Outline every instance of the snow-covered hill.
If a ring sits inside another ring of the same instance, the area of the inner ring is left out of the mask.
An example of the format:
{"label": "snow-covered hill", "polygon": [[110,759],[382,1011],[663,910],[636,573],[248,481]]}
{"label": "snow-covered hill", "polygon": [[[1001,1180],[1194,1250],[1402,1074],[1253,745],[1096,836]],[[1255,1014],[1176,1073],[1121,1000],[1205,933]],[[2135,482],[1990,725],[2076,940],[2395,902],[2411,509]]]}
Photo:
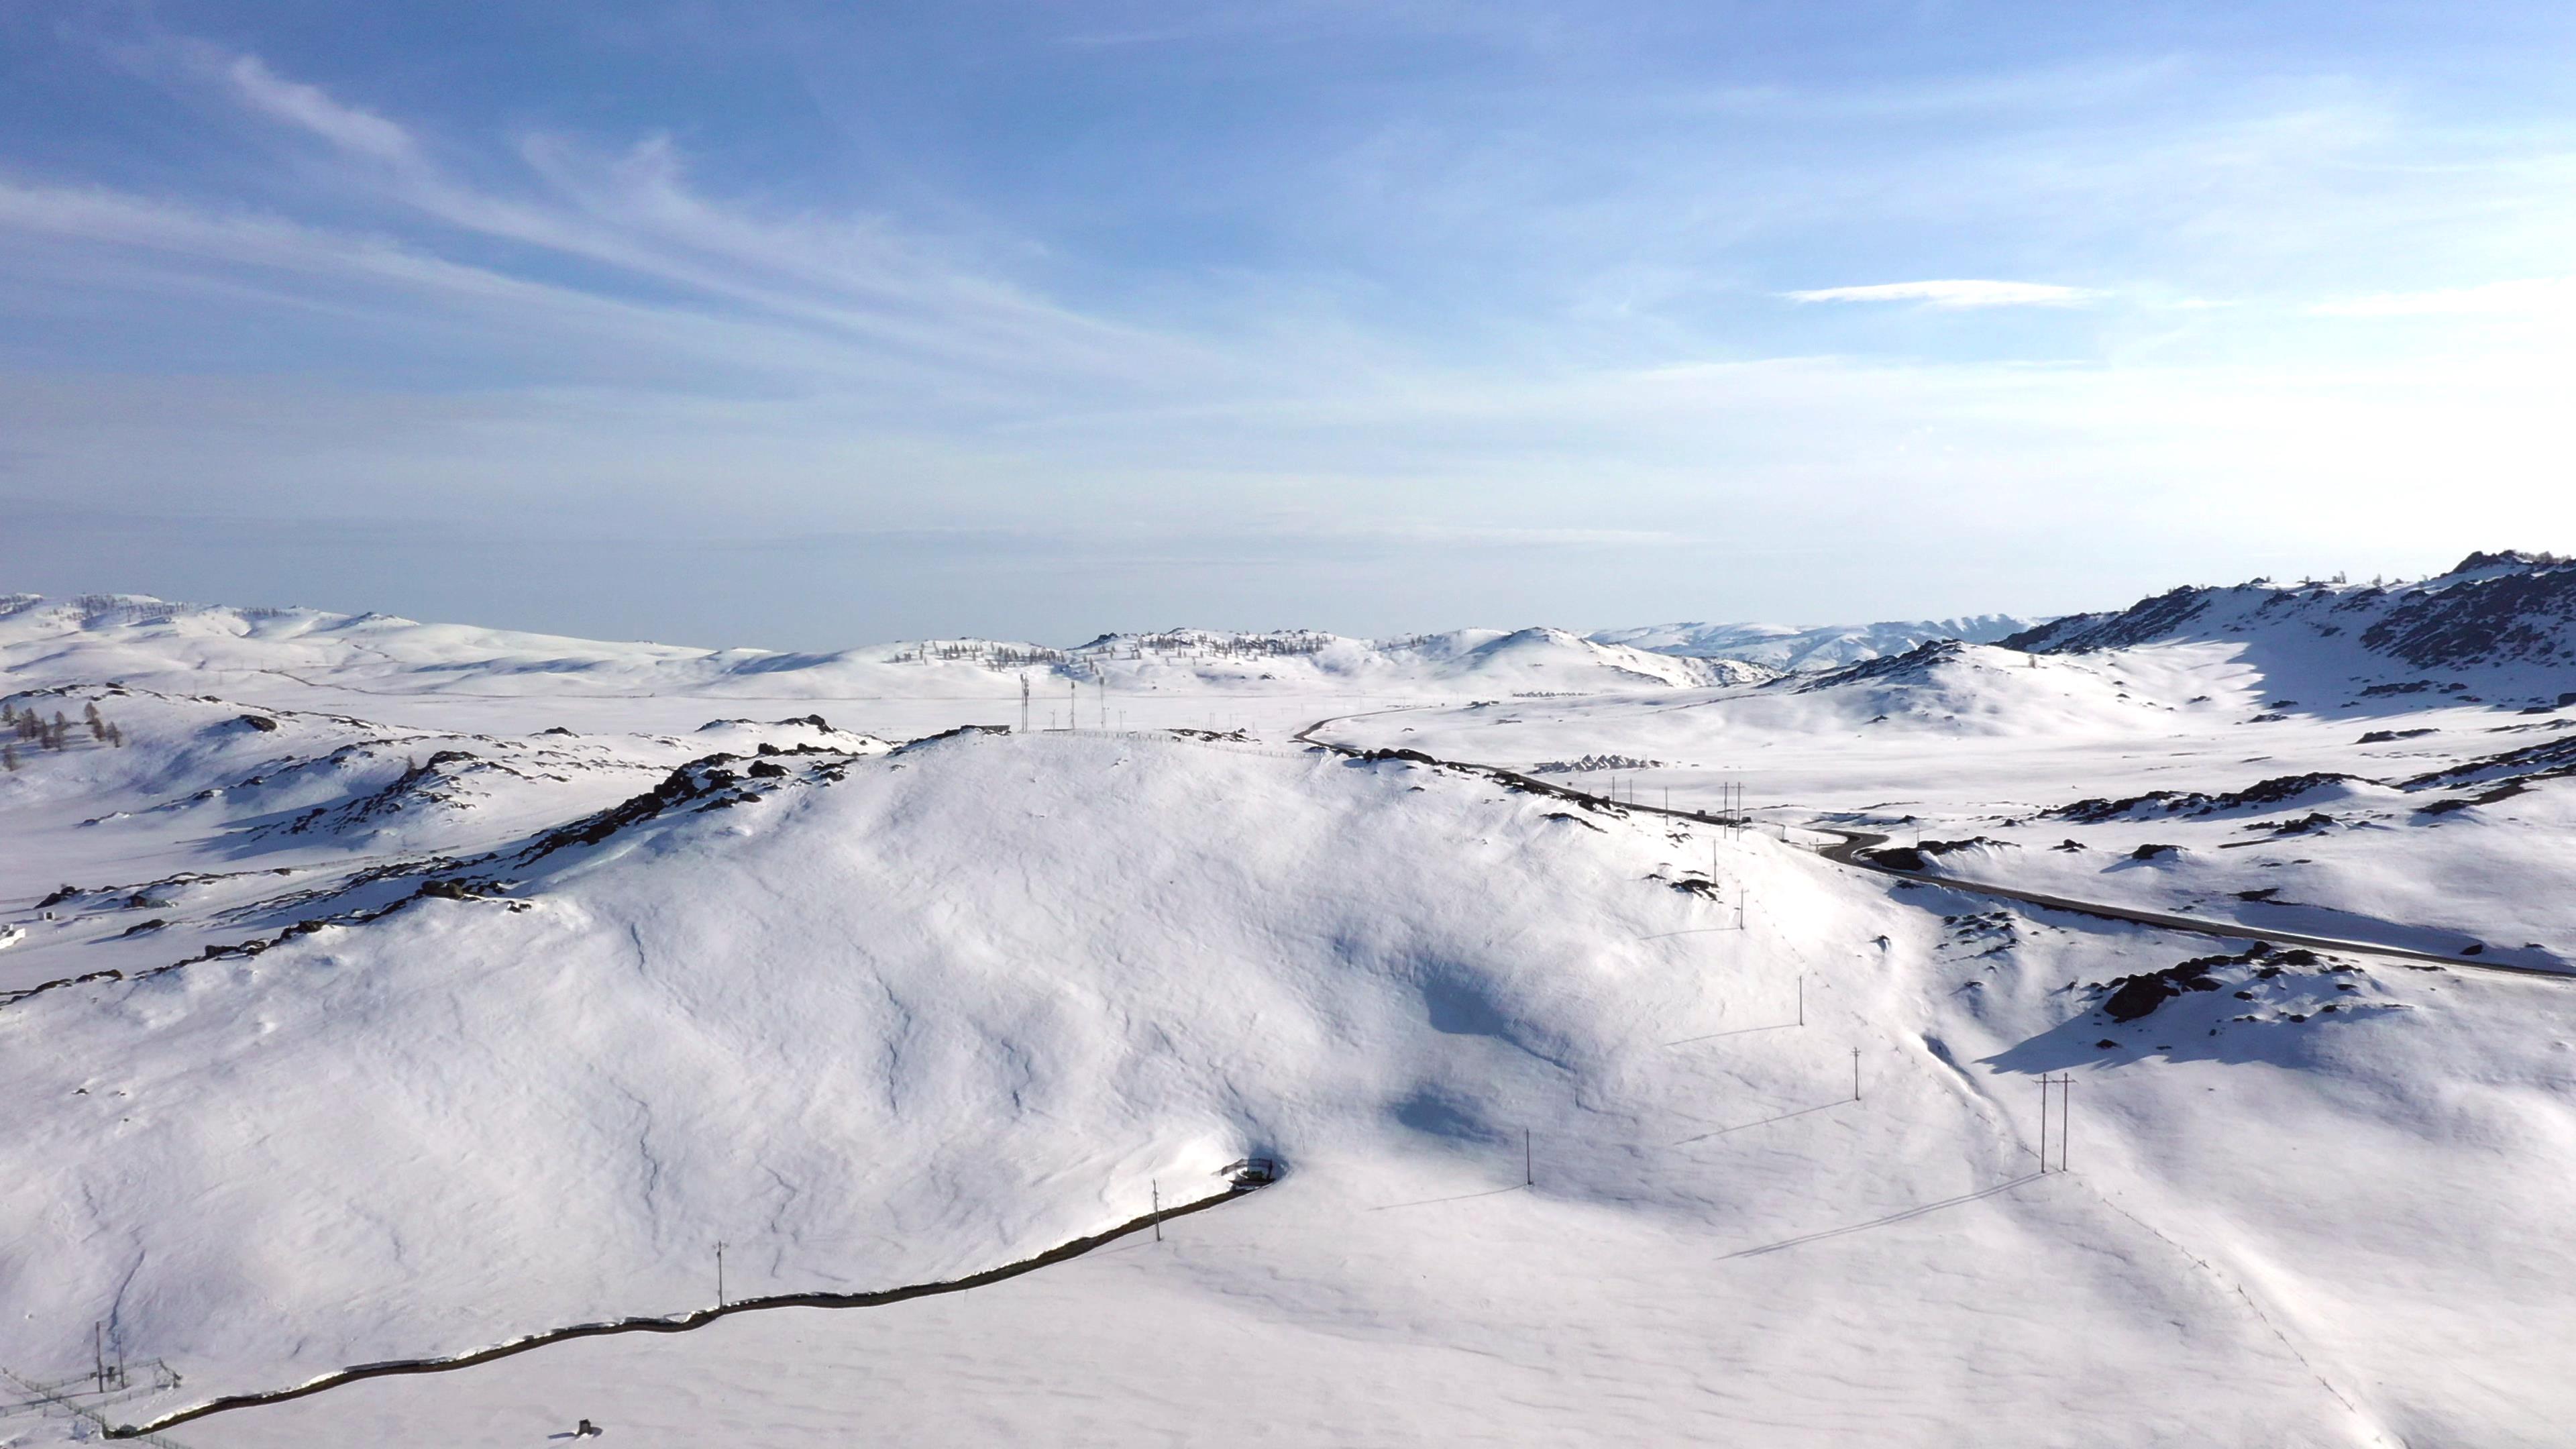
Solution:
{"label": "snow-covered hill", "polygon": [[1936,641],[1898,655],[1732,689],[1407,711],[1351,719],[1332,737],[1529,770],[1587,758],[1622,761],[1589,774],[1647,802],[1702,803],[1738,790],[1774,821],[1844,825],[1945,847],[1923,859],[1940,874],[2151,910],[2560,969],[2576,969],[2576,922],[2554,904],[2576,890],[2576,763],[2565,734],[2576,722],[2576,664],[2556,660],[2571,630],[2551,628],[2543,608],[2517,607],[2498,644],[2455,652],[2435,675],[2320,627],[2310,608],[2397,609],[2416,624],[2467,615],[2478,577],[2553,585],[2558,565],[2510,564],[2409,592],[2403,600],[2261,588],[2210,591],[2184,627],[2133,610],[2118,631],[2097,625],[2044,652]]}
{"label": "snow-covered hill", "polygon": [[2009,647],[2047,653],[2101,653],[2154,645],[2201,644],[2224,648],[2259,672],[2276,693],[2316,706],[2429,694],[2547,706],[2576,687],[2576,563],[2550,555],[2508,551],[2473,555],[2445,574],[2410,583],[2361,585],[2310,581],[2284,586],[2263,579],[2234,587],[2183,587],[2114,613],[2072,615],[2038,626],[2001,641]]}
{"label": "snow-covered hill", "polygon": [[[918,1283],[999,1265],[1218,1184],[1216,1169],[1251,1152],[1288,1164],[1281,1186],[1178,1227],[1159,1299],[1113,1275],[1059,1278],[1052,1309],[967,1322],[996,1388],[947,1378],[948,1330],[856,1323],[705,1345],[769,1363],[740,1404],[665,1393],[688,1368],[639,1373],[623,1340],[570,1359],[614,1374],[582,1409],[650,1442],[840,1442],[852,1429],[950,1441],[982,1422],[1034,1434],[1095,1394],[1061,1378],[1141,1333],[1213,1340],[1160,1376],[1162,1409],[1125,1399],[1166,1440],[1231,1409],[1311,1443],[1348,1422],[1329,1385],[1373,1384],[1409,1364],[1380,1443],[1477,1411],[1499,1438],[1625,1444],[1757,1423],[1772,1442],[1829,1442],[1859,1424],[2041,1444],[2079,1415],[2093,1441],[2368,1442],[2375,1435],[2538,1443],[2565,1404],[2542,1360],[2576,1319],[2568,1250],[2547,1246],[2548,1198],[2511,1190],[2576,1165],[2554,1040],[2564,998],[2334,963],[2219,969],[2223,986],[2122,1023],[2106,1013],[2117,981],[2185,958],[2150,932],[2024,920],[1841,872],[1794,847],[1511,790],[1471,771],[1161,738],[966,733],[887,753],[808,747],[684,767],[650,791],[435,869],[395,907],[170,971],[51,990],[0,1008],[0,1086],[14,1103],[0,1209],[27,1227],[0,1249],[0,1364],[61,1372],[105,1322],[112,1351],[181,1368],[184,1384],[120,1401],[126,1420],[379,1358],[458,1352],[559,1325],[706,1305],[720,1239],[732,1295]],[[197,1445],[487,1437],[495,1403],[564,1410],[560,1367],[541,1382],[466,1375],[363,1432],[325,1408],[382,1402],[356,1390],[186,1424]],[[2082,1069],[2080,1173],[2034,1177],[2038,1072]],[[816,1416],[802,1433],[751,1432],[800,1363],[866,1361],[865,1375],[788,1402]],[[2520,1142],[2512,1161],[2451,1146],[2466,1134]],[[1053,1343],[1048,1313],[1084,1324],[1086,1346]],[[1550,1386],[1497,1409],[1486,1397],[1513,1381]],[[2491,1376],[2536,1387],[2499,1407]]]}
{"label": "snow-covered hill", "polygon": [[1592,641],[1559,629],[1465,630],[1379,643],[1305,631],[1258,634],[1179,629],[1150,634],[1111,634],[1071,647],[970,639],[915,641],[819,653],[615,643],[304,609],[255,609],[179,604],[137,596],[89,596],[56,602],[24,594],[0,597],[0,667],[22,682],[91,683],[111,680],[177,692],[211,689],[253,699],[304,686],[364,695],[781,700],[953,699],[966,694],[1015,707],[1022,678],[1030,678],[1041,712],[1074,689],[1105,689],[1124,698],[1180,692],[1203,698],[1325,693],[1428,697],[1477,693],[1588,692],[1728,683],[1766,677],[1768,671],[1729,660],[1688,659]]}
{"label": "snow-covered hill", "polygon": [[[1959,893],[1938,878],[2003,882],[2549,969],[2576,963],[2568,718],[2479,681],[2545,685],[2549,650],[2471,662],[2468,685],[2285,700],[2278,673],[2315,621],[2041,652],[1951,641],[1785,676],[1527,629],[1368,643],[1305,634],[1109,636],[1063,652],[955,641],[822,656],[714,654],[337,617],[125,602],[18,605],[0,623],[11,761],[0,782],[0,1261],[0,1372],[67,1386],[105,1352],[177,1370],[75,1399],[125,1425],[376,1360],[458,1354],[581,1323],[692,1312],[727,1294],[884,1290],[997,1268],[1207,1193],[1247,1154],[1286,1163],[1277,1186],[1009,1282],[880,1309],[763,1311],[683,1334],[587,1339],[452,1373],[371,1381],[178,1425],[195,1448],[544,1442],[584,1415],[643,1445],[1149,1441],[1670,1443],[2179,1443],[2552,1445],[2576,1403],[2552,1357],[2576,1329],[2576,1268],[2552,1185],[2576,1170],[2576,982],[2225,943]],[[1935,878],[1899,883],[1821,859],[1810,823],[1889,833]],[[1123,707],[1200,728],[1014,732],[1023,668],[1089,727]],[[2072,1171],[2038,1174],[2040,1079],[2073,1077]],[[1705,810],[1741,783],[1758,829],[1568,796],[1564,786]],[[90,1431],[41,1407],[0,1414],[0,1446],[54,1445]],[[763,676],[900,696],[759,706]],[[1557,769],[1530,780],[1432,758]]]}
{"label": "snow-covered hill", "polygon": [[[824,748],[859,756],[887,749],[887,742],[832,727],[821,716],[711,721],[683,735],[583,736],[560,727],[521,737],[388,727],[361,719],[99,684],[23,690],[5,696],[9,712],[71,724],[59,749],[20,740],[0,773],[0,811],[26,849],[0,853],[0,900],[35,901],[0,960],[0,999],[52,980],[110,971],[132,973],[270,938],[307,920],[374,909],[409,896],[439,867],[635,796],[689,761],[724,752],[751,757]],[[91,717],[114,729],[114,745],[86,726]]]}
{"label": "snow-covered hill", "polygon": [[1970,643],[1991,643],[2032,628],[2042,621],[2018,616],[1991,614],[1932,620],[1895,621],[1861,625],[1790,626],[1753,623],[1679,623],[1597,631],[1588,636],[1595,641],[1685,657],[1737,660],[1779,670],[1824,669],[1903,652],[1932,641],[1955,640]]}

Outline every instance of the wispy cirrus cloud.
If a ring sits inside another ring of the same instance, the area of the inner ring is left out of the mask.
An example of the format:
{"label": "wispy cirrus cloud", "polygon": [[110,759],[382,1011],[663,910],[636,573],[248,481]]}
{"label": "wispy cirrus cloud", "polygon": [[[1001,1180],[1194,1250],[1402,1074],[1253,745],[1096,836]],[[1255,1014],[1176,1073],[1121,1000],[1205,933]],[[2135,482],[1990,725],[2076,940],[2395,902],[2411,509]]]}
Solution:
{"label": "wispy cirrus cloud", "polygon": [[814,385],[892,384],[954,400],[1060,386],[1081,393],[1221,370],[1218,358],[1175,338],[1059,304],[880,217],[749,207],[696,187],[676,145],[656,134],[615,150],[539,133],[517,137],[507,164],[467,174],[436,156],[421,131],[276,70],[262,57],[190,38],[163,45],[218,125],[251,121],[252,144],[273,151],[291,138],[324,142],[324,161],[295,171],[307,192],[269,208],[17,178],[0,169],[0,246],[15,235],[58,243],[48,263],[106,290],[114,257],[150,258],[152,289],[302,304],[301,291],[392,332],[455,329],[458,299],[515,315],[485,332],[496,355],[621,353],[696,366],[717,391],[794,375]]}
{"label": "wispy cirrus cloud", "polygon": [[320,87],[280,77],[256,54],[226,54],[209,46],[192,47],[205,65],[220,66],[220,73],[242,102],[272,119],[296,126],[348,152],[391,162],[408,162],[416,159],[416,145],[407,129],[372,112],[342,103]]}
{"label": "wispy cirrus cloud", "polygon": [[1968,309],[2029,306],[2070,307],[2086,305],[2108,295],[2101,291],[2054,284],[1980,279],[1944,279],[1799,290],[1783,294],[1799,303],[1889,303],[1916,302],[1943,309]]}

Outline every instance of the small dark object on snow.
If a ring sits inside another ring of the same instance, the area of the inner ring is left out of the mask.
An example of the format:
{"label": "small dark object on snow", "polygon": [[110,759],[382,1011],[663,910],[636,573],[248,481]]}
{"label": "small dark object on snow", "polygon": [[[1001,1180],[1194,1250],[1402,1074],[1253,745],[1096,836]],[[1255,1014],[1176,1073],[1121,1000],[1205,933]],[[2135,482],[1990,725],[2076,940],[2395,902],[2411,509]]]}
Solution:
{"label": "small dark object on snow", "polygon": [[1283,1171],[1282,1166],[1277,1160],[1265,1157],[1250,1157],[1234,1162],[1219,1170],[1217,1175],[1228,1178],[1233,1189],[1246,1190],[1268,1185],[1276,1181]]}
{"label": "small dark object on snow", "polygon": [[277,721],[271,718],[255,714],[245,714],[240,716],[238,722],[246,725],[258,732],[273,732],[279,728]]}
{"label": "small dark object on snow", "polygon": [[578,1438],[599,1437],[604,1431],[585,1418],[579,1421],[573,1437]]}
{"label": "small dark object on snow", "polygon": [[2482,954],[2485,948],[2482,944],[2472,944],[2462,948],[2460,954],[2467,956],[2474,956]]}
{"label": "small dark object on snow", "polygon": [[2097,1041],[2097,1049],[2110,1050],[2117,1049],[2119,1042],[2108,1038]]}
{"label": "small dark object on snow", "polygon": [[2268,902],[2279,893],[2280,887],[2271,887],[2241,891],[2236,894],[2238,899],[2249,902]]}
{"label": "small dark object on snow", "polygon": [[2064,840],[2052,849],[2063,852],[2080,852],[2089,848],[2081,842],[2070,838]]}
{"label": "small dark object on snow", "polygon": [[2150,861],[2166,855],[2180,855],[2181,847],[2169,844],[2148,843],[2139,845],[2131,853],[2130,858],[2139,861]]}

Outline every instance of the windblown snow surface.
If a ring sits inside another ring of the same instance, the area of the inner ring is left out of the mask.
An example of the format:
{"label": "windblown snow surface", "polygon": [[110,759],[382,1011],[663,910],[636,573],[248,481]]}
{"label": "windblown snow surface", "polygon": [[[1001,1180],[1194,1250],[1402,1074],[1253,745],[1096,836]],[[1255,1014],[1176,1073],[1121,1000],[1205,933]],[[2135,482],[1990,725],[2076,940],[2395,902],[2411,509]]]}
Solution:
{"label": "windblown snow surface", "polygon": [[[2576,1262],[2558,1222],[2576,1151],[2576,983],[2341,952],[2262,951],[1853,870],[1818,857],[1815,825],[2109,797],[2152,775],[2225,789],[2360,749],[2350,720],[2246,722],[2270,701],[2236,656],[2185,640],[2098,659],[1957,646],[1843,675],[1402,710],[1280,688],[1268,710],[1348,715],[1318,737],[1430,752],[1362,759],[1289,739],[1292,731],[956,732],[897,747],[870,721],[783,711],[682,729],[657,695],[621,733],[601,698],[434,696],[386,665],[369,715],[316,709],[320,685],[232,673],[233,692],[176,689],[178,648],[136,640],[114,687],[56,649],[12,656],[15,708],[116,723],[0,776],[0,897],[16,942],[1,952],[0,1088],[15,1107],[0,1138],[0,1368],[61,1400],[0,1414],[0,1446],[52,1445],[381,1360],[459,1355],[580,1323],[689,1313],[727,1295],[885,1289],[973,1275],[1225,1188],[1220,1169],[1251,1155],[1285,1164],[1277,1184],[1002,1283],[875,1308],[762,1310],[684,1333],[578,1339],[451,1373],[372,1379],[173,1425],[190,1446],[540,1445],[589,1417],[621,1444],[1073,1443],[2554,1444],[2576,1400],[2555,1362],[2576,1331]],[[1731,777],[1768,784],[1752,829],[1631,809],[1428,756],[1528,764],[1611,755],[1656,763],[1572,784],[1712,811]],[[2478,804],[2403,838],[2443,862],[2452,833],[2563,844],[2554,816],[2481,822]],[[2039,1173],[2041,1077],[2072,1076],[2065,1170]],[[110,1356],[179,1372],[85,1392],[95,1324]],[[2424,710],[2443,732],[2526,724],[2518,703]],[[2485,738],[2405,765],[2498,779]],[[2288,792],[2289,807],[2407,793],[2404,783]],[[2512,923],[2554,961],[2566,926],[2535,905]],[[952,723],[989,723],[982,697],[948,704]]]}

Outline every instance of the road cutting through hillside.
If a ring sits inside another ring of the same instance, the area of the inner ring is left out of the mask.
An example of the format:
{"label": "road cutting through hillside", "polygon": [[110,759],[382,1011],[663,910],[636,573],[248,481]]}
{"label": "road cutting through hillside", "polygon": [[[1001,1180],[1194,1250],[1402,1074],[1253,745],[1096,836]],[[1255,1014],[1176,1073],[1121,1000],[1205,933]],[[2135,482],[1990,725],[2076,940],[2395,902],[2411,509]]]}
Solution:
{"label": "road cutting through hillside", "polygon": [[[1887,842],[1886,836],[1819,825],[1797,827],[1841,839],[1837,844],[1815,848],[1818,855],[1836,864],[1913,883],[2125,923],[2231,941],[2259,942],[2374,956],[2461,970],[2567,982],[2576,981],[2576,973],[2447,955],[2387,944],[2255,927],[1953,878],[1935,873],[1902,869],[1866,858],[1864,853]],[[1354,758],[1377,757],[1415,760],[1476,771],[1521,788],[1599,806],[1707,824],[1743,824],[1747,818],[1717,816],[1701,811],[1620,801],[1540,780],[1502,767],[1439,759],[1415,750],[1365,751],[1314,737],[1328,725],[1365,716],[1349,715],[1318,720],[1293,736],[1296,741]]]}

